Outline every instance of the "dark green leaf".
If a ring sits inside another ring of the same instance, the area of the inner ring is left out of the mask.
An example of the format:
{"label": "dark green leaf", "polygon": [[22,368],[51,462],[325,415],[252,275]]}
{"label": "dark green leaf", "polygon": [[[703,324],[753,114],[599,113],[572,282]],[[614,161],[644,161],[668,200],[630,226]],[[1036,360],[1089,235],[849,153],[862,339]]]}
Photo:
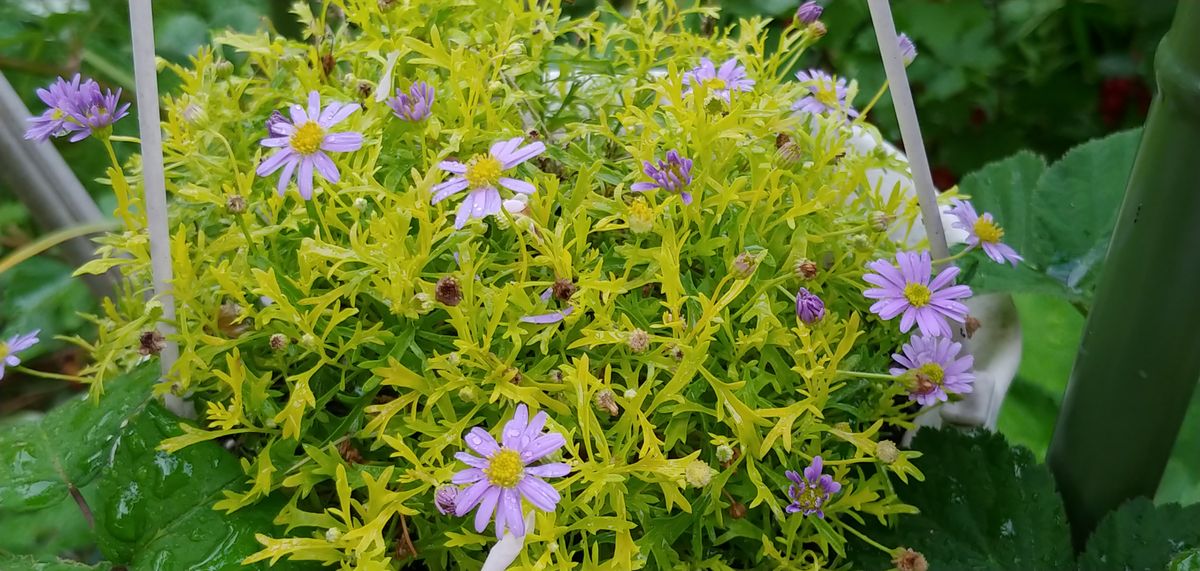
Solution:
{"label": "dark green leaf", "polygon": [[35,510],[57,504],[67,498],[69,483],[81,488],[95,477],[114,437],[124,422],[140,407],[151,398],[150,387],[158,377],[157,363],[138,369],[107,384],[109,392],[98,404],[79,398],[52,411],[41,422],[20,424],[0,435],[0,510]]}
{"label": "dark green leaf", "polygon": [[1149,499],[1139,498],[1128,502],[1104,518],[1088,541],[1087,547],[1080,559],[1079,571],[1101,571],[1115,569],[1130,571],[1158,571],[1166,568],[1173,558],[1189,546],[1200,545],[1200,505],[1182,507],[1177,504],[1155,506]]}
{"label": "dark green leaf", "polygon": [[[1000,435],[984,432],[965,433],[953,430],[935,431],[923,429],[915,439],[915,449],[924,453],[926,481],[900,485],[897,491],[901,499],[920,508],[920,515],[901,517],[898,528],[869,530],[868,535],[885,545],[909,547],[924,554],[931,569],[969,569],[983,571],[1010,571],[1014,569],[1036,569],[1040,571],[1068,570],[1073,568],[1071,543],[1061,501],[1056,494],[1050,473],[1025,448],[1011,448]],[[883,569],[890,567],[887,555],[877,550],[855,546],[858,552],[849,553],[858,568]]]}
{"label": "dark green leaf", "polygon": [[274,532],[272,520],[282,506],[276,501],[266,501],[227,515],[211,508],[222,495],[222,490],[236,486],[244,476],[236,458],[214,442],[205,442],[188,447],[176,453],[168,453],[156,449],[163,439],[180,434],[179,420],[155,401],[147,404],[120,435],[99,485],[99,503],[94,507],[98,540],[102,553],[112,561],[128,565],[130,571],[166,571],[182,569],[197,571],[240,568],[240,561],[260,549],[254,534]]}
{"label": "dark green leaf", "polygon": [[1168,567],[1168,571],[1200,571],[1200,549],[1193,548],[1180,553],[1173,558]]}
{"label": "dark green leaf", "polygon": [[86,570],[105,571],[112,569],[111,565],[107,563],[101,563],[95,566],[85,564],[73,561],[61,560],[39,560],[28,556],[0,555],[0,571],[82,571]]}
{"label": "dark green leaf", "polygon": [[[0,520],[4,523],[5,533],[0,534],[0,552],[20,553],[37,557],[50,557],[63,556],[72,551],[92,550],[95,542],[95,536],[75,501],[70,498],[65,498],[57,504],[42,510],[30,512],[0,511]],[[90,505],[95,503],[94,485],[80,491]]]}

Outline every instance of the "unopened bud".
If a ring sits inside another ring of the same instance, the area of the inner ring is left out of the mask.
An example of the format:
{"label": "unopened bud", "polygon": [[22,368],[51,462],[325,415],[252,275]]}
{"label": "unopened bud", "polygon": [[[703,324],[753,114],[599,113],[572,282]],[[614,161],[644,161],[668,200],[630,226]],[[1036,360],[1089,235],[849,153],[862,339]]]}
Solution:
{"label": "unopened bud", "polygon": [[808,28],[812,34],[814,38],[820,38],[827,34],[827,28],[823,21],[818,20],[812,23]]}
{"label": "unopened bud", "polygon": [[795,265],[795,274],[802,279],[807,280],[813,279],[818,274],[818,268],[814,261],[807,258],[800,258]]}
{"label": "unopened bud", "polygon": [[693,487],[700,488],[709,484],[715,471],[707,464],[699,460],[694,460],[686,466],[684,475],[686,482]]}
{"label": "unopened bud", "polygon": [[330,543],[335,543],[340,539],[342,535],[341,531],[335,528],[328,528],[325,534],[325,540]]}
{"label": "unopened bud", "polygon": [[225,59],[214,63],[214,73],[217,78],[222,79],[228,78],[233,74],[234,68],[233,64]]}
{"label": "unopened bud", "polygon": [[456,486],[441,486],[435,493],[435,508],[443,515],[451,515],[455,513],[456,501],[459,490]]}
{"label": "unopened bud", "polygon": [[227,198],[226,207],[229,212],[233,214],[241,214],[246,210],[247,204],[245,198],[239,195],[232,195]]}
{"label": "unopened bud", "polygon": [[875,447],[875,454],[878,459],[885,464],[892,464],[899,458],[899,450],[895,443],[890,440],[880,440]]}
{"label": "unopened bud", "polygon": [[743,519],[747,514],[747,509],[745,505],[735,500],[729,508],[729,514],[732,519]]}
{"label": "unopened bud", "polygon": [[434,308],[434,303],[431,297],[426,293],[420,292],[414,295],[414,302],[418,309],[418,313],[427,313]]}
{"label": "unopened bud", "polygon": [[399,0],[378,0],[377,4],[381,12],[386,12],[390,10],[396,6],[399,2]]}
{"label": "unopened bud", "polygon": [[459,390],[458,395],[463,402],[475,402],[478,397],[478,391],[472,386],[468,385],[463,387]]}
{"label": "unopened bud", "polygon": [[336,448],[343,460],[350,464],[359,464],[363,462],[363,457],[359,451],[348,438],[339,443]]}
{"label": "unopened bud", "polygon": [[614,393],[611,390],[605,389],[598,392],[595,396],[595,403],[598,408],[605,410],[612,416],[615,416],[619,414],[619,408],[615,401]]}
{"label": "unopened bud", "polygon": [[571,280],[564,278],[560,278],[555,280],[552,286],[552,293],[554,297],[562,301],[568,301],[574,295],[578,288],[573,284]]}
{"label": "unopened bud", "polygon": [[982,324],[978,318],[969,315],[965,321],[965,326],[966,336],[973,339],[973,335],[981,328]]}
{"label": "unopened bud", "polygon": [[793,141],[788,140],[777,148],[776,155],[780,163],[784,165],[792,165],[799,164],[804,158],[803,152],[800,146]]}
{"label": "unopened bud", "polygon": [[365,212],[369,208],[370,204],[366,199],[362,197],[354,198],[353,204],[354,208],[361,212]]}
{"label": "unopened bud", "polygon": [[636,389],[630,388],[624,391],[623,395],[625,399],[632,399],[636,398],[637,394]]}
{"label": "unopened bud", "polygon": [[302,346],[311,349],[317,347],[317,341],[315,337],[311,334],[305,333],[301,338],[300,342]]}
{"label": "unopened bud", "polygon": [[669,356],[674,360],[678,362],[683,360],[684,355],[684,351],[680,346],[676,345],[672,345],[667,351]]}
{"label": "unopened bud", "polygon": [[731,265],[732,273],[739,278],[744,278],[749,276],[756,270],[758,263],[758,258],[749,252],[740,252],[734,259]]}
{"label": "unopened bud", "polygon": [[642,353],[648,349],[650,340],[648,334],[643,329],[637,328],[630,332],[627,339],[627,345],[634,353]]}
{"label": "unopened bud", "polygon": [[138,353],[144,356],[157,355],[165,348],[165,340],[163,336],[157,329],[143,332],[139,339],[139,344]]}
{"label": "unopened bud", "polygon": [[868,221],[872,229],[882,232],[887,230],[894,220],[894,217],[887,214],[881,211],[872,211],[868,217]]}
{"label": "unopened bud", "polygon": [[437,301],[448,306],[457,306],[462,300],[462,292],[458,280],[450,276],[445,276],[438,280],[435,291]]}
{"label": "unopened bud", "polygon": [[861,234],[852,234],[848,240],[851,246],[856,250],[862,252],[869,252],[873,247],[873,245],[865,235]]}
{"label": "unopened bud", "polygon": [[928,563],[923,554],[910,548],[903,548],[897,550],[894,557],[891,561],[897,571],[928,571]]}
{"label": "unopened bud", "polygon": [[716,458],[719,462],[724,463],[731,461],[734,456],[734,451],[732,447],[728,445],[723,444],[716,447]]}

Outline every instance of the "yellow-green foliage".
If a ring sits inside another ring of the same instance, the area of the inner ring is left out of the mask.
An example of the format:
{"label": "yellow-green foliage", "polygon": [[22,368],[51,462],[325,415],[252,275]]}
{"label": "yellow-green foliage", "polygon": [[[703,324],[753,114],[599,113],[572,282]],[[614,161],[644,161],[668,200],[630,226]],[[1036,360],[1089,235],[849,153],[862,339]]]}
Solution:
{"label": "yellow-green foliage", "polygon": [[[298,3],[306,40],[224,33],[188,67],[170,67],[182,80],[181,92],[167,100],[164,125],[180,354],[170,387],[196,404],[202,418],[162,446],[168,450],[219,437],[244,458],[246,482],[215,507],[230,512],[275,494],[289,499],[277,522],[285,525],[252,560],[292,557],[352,569],[392,569],[415,556],[431,569],[477,568],[496,538],[433,508],[434,491],[464,466],[453,458],[467,429],[498,427],[520,402],[550,415],[549,429],[565,434],[571,475],[551,481],[564,497],[554,513],[540,513],[517,565],[536,569],[823,568],[839,564],[864,521],[912,511],[896,499],[888,478],[921,477],[906,451],[891,465],[875,458],[875,442],[910,425],[900,385],[839,375],[837,369],[880,370],[902,339],[867,313],[861,282],[864,263],[900,248],[872,223],[872,212],[911,221],[916,206],[869,185],[867,170],[904,167],[882,152],[858,153],[848,145],[852,125],[839,118],[798,116],[789,107],[806,89],[791,78],[796,59],[817,35],[794,26],[769,41],[764,20],[752,19],[709,35],[700,32],[711,8],[682,9],[665,0],[569,20],[557,1],[335,0],[315,15]],[[274,193],[276,176],[255,177],[268,115],[304,99],[312,89],[328,101],[357,101],[364,107],[338,127],[366,135],[361,151],[333,155],[343,175],[337,185],[320,181],[312,202]],[[536,185],[526,214],[503,213],[455,231],[453,217],[461,196],[431,206],[431,187],[445,178],[437,161],[483,152],[497,139],[538,137],[549,149],[515,175]],[[99,395],[106,381],[138,359],[137,339],[161,313],[159,304],[140,301],[149,283],[148,249],[138,199],[125,199],[129,231],[105,238],[105,258],[84,271],[118,267],[129,277],[129,294],[105,308],[90,374]],[[801,470],[818,454],[843,488],[825,507],[825,519],[785,513],[788,469]],[[687,97],[681,76],[703,57],[739,59],[757,86],[725,103],[702,87]],[[630,193],[644,162],[673,149],[695,160],[692,205],[667,192]],[[419,124],[400,121],[374,94],[427,80],[437,91],[432,118]],[[566,321],[549,325],[523,324],[520,317],[548,311],[539,295],[558,278],[577,286]],[[824,298],[830,312],[813,326],[797,320],[793,297],[802,285]],[[448,275],[460,281],[463,301],[454,307],[436,301],[435,282]],[[683,470],[698,459],[716,472],[703,488],[687,484]],[[627,343],[636,328],[649,332],[649,348],[637,353]],[[793,269],[805,257],[817,261],[817,276],[804,280]],[[778,135],[788,134],[799,162],[779,157]],[[600,391],[612,391],[616,414],[595,402]],[[731,267],[743,251],[756,265],[749,273]],[[237,195],[249,205],[241,215],[226,206]],[[398,58],[390,76],[384,75],[390,53]],[[879,135],[859,119],[862,137]]]}

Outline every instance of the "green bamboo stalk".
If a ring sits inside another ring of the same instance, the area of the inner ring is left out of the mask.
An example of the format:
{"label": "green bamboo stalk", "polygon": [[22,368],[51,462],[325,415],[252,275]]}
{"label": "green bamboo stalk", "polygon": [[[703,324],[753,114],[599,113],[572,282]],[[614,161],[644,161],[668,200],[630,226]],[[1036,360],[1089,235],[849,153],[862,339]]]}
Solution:
{"label": "green bamboo stalk", "polygon": [[1157,51],[1156,67],[1159,90],[1151,108],[1109,250],[1048,453],[1048,460],[1062,494],[1077,547],[1082,545],[1101,517],[1131,497],[1154,496],[1200,373],[1200,186],[1200,46],[1200,0],[1180,1],[1173,24]]}

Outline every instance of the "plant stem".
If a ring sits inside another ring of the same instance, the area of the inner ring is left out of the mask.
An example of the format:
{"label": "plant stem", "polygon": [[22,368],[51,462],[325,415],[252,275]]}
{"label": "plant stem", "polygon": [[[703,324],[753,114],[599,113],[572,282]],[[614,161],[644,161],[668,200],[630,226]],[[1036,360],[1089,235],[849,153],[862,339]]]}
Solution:
{"label": "plant stem", "polygon": [[111,231],[120,227],[115,221],[105,221],[105,222],[83,225],[69,228],[65,228],[43,236],[37,240],[28,244],[13,252],[5,258],[0,260],[0,274],[28,259],[44,252],[55,246],[76,238],[102,232]]}
{"label": "plant stem", "polygon": [[40,371],[21,366],[10,367],[12,370],[32,376],[54,380],[60,380],[65,381],[87,383],[88,379],[79,376],[65,375]]}
{"label": "plant stem", "polygon": [[306,210],[309,216],[316,224],[320,231],[320,238],[328,241],[332,238],[329,232],[311,199],[304,200]]}
{"label": "plant stem", "polygon": [[968,254],[971,250],[970,248],[964,248],[964,249],[955,254],[944,258],[932,260],[935,266],[943,266],[962,258]]}
{"label": "plant stem", "polygon": [[898,380],[898,377],[888,374],[875,373],[841,370],[836,370],[837,374],[842,375],[870,379],[887,380],[891,381]]}
{"label": "plant stem", "polygon": [[1195,334],[1195,319],[1200,313],[1200,255],[1196,249],[1200,224],[1200,198],[1195,181],[1200,179],[1200,164],[1194,153],[1200,142],[1200,2],[1179,2],[1172,27],[1160,45],[1155,60],[1159,89],[1150,111],[1085,329],[1046,458],[1061,491],[1077,549],[1081,547],[1102,517],[1132,497],[1155,495],[1200,374],[1200,337]]}
{"label": "plant stem", "polygon": [[108,139],[112,141],[121,142],[125,142],[137,144],[140,144],[140,139],[136,137],[128,136],[115,135],[111,135]]}
{"label": "plant stem", "polygon": [[849,531],[865,542],[888,554],[892,554],[895,550],[886,547],[871,539],[861,532],[850,526],[839,521],[837,521],[838,526],[847,531]]}
{"label": "plant stem", "polygon": [[864,119],[877,103],[881,99],[882,95],[886,92],[889,86],[889,82],[885,78],[885,80],[876,93],[864,108],[860,112],[859,117],[859,121],[863,121]]}

